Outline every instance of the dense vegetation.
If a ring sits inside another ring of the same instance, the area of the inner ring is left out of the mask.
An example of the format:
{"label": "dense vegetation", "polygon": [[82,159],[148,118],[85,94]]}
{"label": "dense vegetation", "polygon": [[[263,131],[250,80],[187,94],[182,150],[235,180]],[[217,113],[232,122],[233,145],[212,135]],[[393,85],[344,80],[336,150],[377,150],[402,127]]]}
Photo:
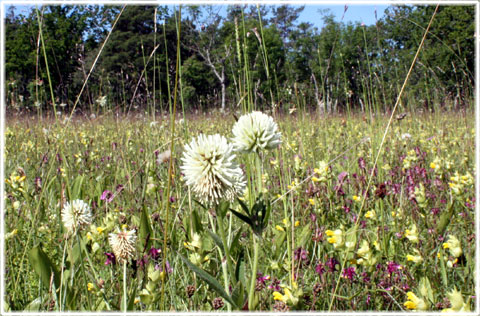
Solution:
{"label": "dense vegetation", "polygon": [[[181,17],[180,104],[184,109],[206,109],[217,106],[233,109],[246,102],[263,109],[277,107],[288,109],[300,98],[302,107],[328,111],[391,109],[434,8],[430,6],[391,6],[375,24],[369,26],[335,20],[328,12],[318,13],[325,26],[321,30],[309,23],[297,21],[304,7],[280,6],[229,6],[227,16],[218,15],[219,8],[192,6],[185,8]],[[6,34],[6,83],[8,108],[48,110],[53,108],[52,97],[56,106],[71,110],[115,19],[119,18],[100,56],[76,108],[82,110],[113,109],[123,112],[138,108],[150,111],[168,109],[172,99],[172,80],[175,74],[177,27],[178,12],[169,7],[129,6],[120,14],[122,8],[117,6],[63,6],[43,6],[23,17],[10,7],[5,20]],[[434,110],[446,105],[463,106],[471,104],[474,82],[474,6],[440,6],[404,97],[403,105],[412,108],[425,107]],[[53,86],[51,94],[47,73],[47,64]],[[347,16],[352,8],[345,7]]]}
{"label": "dense vegetation", "polygon": [[[174,166],[171,192],[167,193],[169,155],[164,154],[171,138],[168,119],[156,123],[148,116],[126,121],[106,117],[92,121],[77,118],[68,125],[32,120],[11,120],[6,128],[5,169],[6,178],[5,225],[5,301],[7,309],[38,311],[85,310],[122,310],[122,297],[127,297],[130,310],[228,310],[226,296],[234,300],[233,310],[245,308],[252,272],[254,234],[251,228],[230,211],[225,215],[213,207],[207,210],[195,202],[196,196],[185,184],[185,174],[181,169],[184,146],[201,132],[211,135],[217,133],[230,137],[234,120],[231,115],[189,115],[184,119],[188,127],[178,133],[177,148],[172,155]],[[271,213],[257,242],[260,249],[252,310],[434,310],[452,308],[465,311],[474,310],[475,280],[475,224],[474,153],[475,135],[473,115],[435,113],[406,118],[394,124],[388,136],[370,186],[367,186],[386,120],[382,115],[372,123],[363,121],[361,114],[345,121],[339,117],[327,118],[298,113],[285,119],[277,118],[283,142],[280,148],[261,154],[261,191],[255,188],[241,197],[247,204],[261,192],[265,201],[271,201]],[[123,225],[137,232],[136,251],[126,267],[127,293],[122,292],[122,265],[115,261],[107,236]],[[92,207],[93,222],[74,238],[66,233],[61,212],[64,202],[81,199]],[[248,154],[237,154],[253,183],[259,170]],[[191,270],[184,257],[216,279],[216,288]],[[233,270],[223,274],[227,246]],[[163,248],[164,232],[168,232],[168,248]],[[229,207],[243,213],[237,201]],[[225,283],[229,295],[219,294]],[[219,238],[225,228],[225,244]],[[162,284],[165,280],[165,294],[162,299]],[[413,292],[419,300],[409,300]],[[454,246],[450,236],[459,241]]]}

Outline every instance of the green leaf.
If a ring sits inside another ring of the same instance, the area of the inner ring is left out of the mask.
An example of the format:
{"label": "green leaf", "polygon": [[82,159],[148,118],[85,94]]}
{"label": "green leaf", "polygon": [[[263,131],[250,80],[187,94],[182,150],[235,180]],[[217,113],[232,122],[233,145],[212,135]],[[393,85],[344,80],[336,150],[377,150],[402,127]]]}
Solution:
{"label": "green leaf", "polygon": [[37,297],[32,301],[25,307],[24,312],[39,312],[43,304],[43,298],[41,297]]}
{"label": "green leaf", "polygon": [[244,211],[249,217],[250,215],[250,211],[246,204],[241,200],[237,198],[237,200]]}
{"label": "green leaf", "polygon": [[229,210],[240,219],[249,225],[253,228],[253,224],[252,220],[248,217],[232,209]]}
{"label": "green leaf", "polygon": [[[217,246],[219,246],[222,251],[223,252],[224,252],[224,248],[223,243],[221,239],[218,235],[211,231],[212,230],[207,229],[207,231],[214,241]],[[221,220],[220,218],[219,220]]]}
{"label": "green leaf", "polygon": [[237,262],[235,270],[235,276],[236,280],[240,281],[244,286],[246,285],[245,272],[244,252],[244,250],[242,249],[239,254],[237,260]]}
{"label": "green leaf", "polygon": [[133,311],[134,309],[134,303],[136,295],[137,288],[138,287],[134,286],[131,294],[130,295],[130,299],[128,300],[127,309],[129,311]]}
{"label": "green leaf", "polygon": [[143,242],[147,242],[149,244],[144,245],[144,249],[149,249],[150,247],[151,241],[150,237],[152,237],[152,230],[150,222],[150,220],[146,206],[144,205],[142,209],[142,213],[140,222],[139,233],[140,240]]}
{"label": "green leaf", "polygon": [[446,228],[450,222],[452,218],[454,210],[453,205],[453,203],[452,202],[449,206],[449,210],[446,212],[441,216],[437,226],[437,233],[442,236]]}
{"label": "green leaf", "polygon": [[198,267],[192,263],[186,258],[184,257],[179,253],[177,253],[180,258],[198,277],[202,279],[209,284],[212,289],[216,291],[219,295],[229,302],[234,308],[238,308],[237,305],[232,299],[225,291],[218,281],[211,275],[207,272]]}
{"label": "green leaf", "polygon": [[216,209],[216,213],[219,218],[219,219],[223,219],[225,216],[229,208],[230,204],[228,201],[222,201],[221,203],[217,205]]}
{"label": "green leaf", "polygon": [[49,290],[50,280],[53,272],[54,278],[54,283],[57,290],[60,286],[60,276],[57,268],[43,251],[40,245],[33,248],[29,251],[29,260],[35,271],[39,276],[44,286]]}
{"label": "green leaf", "polygon": [[81,194],[82,185],[84,180],[84,176],[82,175],[80,175],[76,177],[73,183],[72,195],[72,199],[77,199],[81,198]]}
{"label": "green leaf", "polygon": [[427,277],[423,277],[420,279],[419,288],[420,293],[424,298],[428,298],[432,304],[433,302],[434,304],[433,292],[428,278]]}
{"label": "green leaf", "polygon": [[237,306],[243,306],[245,302],[246,299],[245,294],[245,290],[244,285],[240,282],[242,281],[238,281],[236,285],[233,290],[232,294],[232,298],[237,304]]}

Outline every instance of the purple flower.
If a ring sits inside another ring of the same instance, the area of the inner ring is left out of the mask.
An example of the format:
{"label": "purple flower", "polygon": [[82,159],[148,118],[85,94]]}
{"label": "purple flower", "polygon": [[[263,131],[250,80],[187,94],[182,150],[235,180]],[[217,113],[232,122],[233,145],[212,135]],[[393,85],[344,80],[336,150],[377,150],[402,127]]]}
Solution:
{"label": "purple flower", "polygon": [[333,257],[327,260],[326,265],[329,269],[329,272],[333,272],[337,271],[336,269],[336,265],[340,263]]}
{"label": "purple flower", "polygon": [[319,274],[321,277],[325,271],[325,269],[323,263],[319,261],[316,267],[315,268],[315,272]]}
{"label": "purple flower", "polygon": [[389,274],[395,273],[396,272],[402,268],[399,264],[393,261],[389,262],[388,262],[387,266],[387,270]]}
{"label": "purple flower", "polygon": [[105,262],[105,265],[114,264],[116,263],[116,259],[114,254],[112,253],[103,253],[105,254],[107,258]]}
{"label": "purple flower", "polygon": [[160,251],[161,253],[161,249],[159,247],[158,249],[153,247],[149,250],[149,254],[153,259],[157,259],[157,256],[158,258]]}
{"label": "purple flower", "polygon": [[114,196],[112,192],[108,190],[105,190],[102,194],[100,199],[109,203],[113,201]]}
{"label": "purple flower", "polygon": [[264,275],[260,272],[257,273],[257,279],[255,279],[259,282],[260,282],[265,285],[265,281],[270,279],[270,276],[268,275],[262,276]]}
{"label": "purple flower", "polygon": [[368,294],[366,300],[366,305],[369,305],[371,300],[371,298],[370,294]]}
{"label": "purple flower", "polygon": [[347,278],[352,281],[353,279],[356,275],[355,269],[354,267],[351,267],[344,269],[342,276],[345,278]]}
{"label": "purple flower", "polygon": [[276,278],[275,277],[272,281],[271,285],[268,286],[268,288],[273,290],[276,291],[280,291],[281,289],[280,284],[280,280],[279,280]]}
{"label": "purple flower", "polygon": [[[165,265],[166,269],[168,275],[169,274],[173,273],[173,269],[170,265],[168,261],[167,260]],[[161,264],[157,264],[156,266],[155,264],[155,269],[158,270],[163,271],[163,268]]]}

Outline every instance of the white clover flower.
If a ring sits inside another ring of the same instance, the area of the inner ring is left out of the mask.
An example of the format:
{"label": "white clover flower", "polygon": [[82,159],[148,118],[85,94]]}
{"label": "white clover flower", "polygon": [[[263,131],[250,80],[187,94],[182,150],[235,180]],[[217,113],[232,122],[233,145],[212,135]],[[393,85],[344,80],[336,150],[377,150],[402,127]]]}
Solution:
{"label": "white clover flower", "polygon": [[124,261],[128,261],[134,255],[135,249],[135,244],[137,237],[134,230],[126,231],[128,230],[124,230],[120,231],[117,227],[116,232],[109,234],[109,242],[112,248],[116,258],[120,264],[124,262]]}
{"label": "white clover flower", "polygon": [[81,230],[82,228],[91,224],[92,220],[91,210],[88,204],[81,200],[77,200],[70,202],[65,203],[61,212],[62,220],[67,231],[71,233]]}
{"label": "white clover flower", "polygon": [[262,150],[277,148],[281,143],[281,134],[278,130],[278,125],[274,122],[272,117],[257,111],[254,112],[241,116],[234,126],[232,131],[234,136],[233,143],[236,151],[245,152],[258,152]]}
{"label": "white clover flower", "polygon": [[244,194],[245,183],[242,170],[234,160],[236,156],[233,152],[233,145],[229,144],[226,138],[218,134],[205,136],[201,133],[197,138],[192,140],[186,147],[182,158],[183,163],[181,169],[185,176],[186,184],[191,187],[202,202],[212,202],[216,205],[223,197],[232,201],[236,195]]}

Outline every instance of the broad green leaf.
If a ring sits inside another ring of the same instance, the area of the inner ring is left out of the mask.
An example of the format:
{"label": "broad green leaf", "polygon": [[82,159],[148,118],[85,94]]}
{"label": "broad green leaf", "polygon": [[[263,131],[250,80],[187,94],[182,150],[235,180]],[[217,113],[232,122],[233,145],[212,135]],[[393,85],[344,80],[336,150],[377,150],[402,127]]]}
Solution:
{"label": "broad green leaf", "polygon": [[239,254],[237,259],[237,263],[235,269],[235,276],[236,280],[240,281],[244,286],[246,285],[245,272],[244,252],[242,249]]}
{"label": "broad green leaf", "polygon": [[53,272],[54,278],[53,280],[56,288],[60,288],[60,275],[57,268],[43,251],[40,245],[33,248],[29,251],[29,260],[35,271],[40,277],[43,285],[48,289],[49,287],[51,277]]}
{"label": "broad green leaf", "polygon": [[82,185],[84,180],[84,176],[82,175],[80,175],[76,177],[73,183],[72,195],[72,199],[77,199],[81,198],[81,194]]}
{"label": "broad green leaf", "polygon": [[[224,251],[224,246],[222,241],[220,237],[216,234],[211,231],[212,230],[207,229],[207,231],[212,238],[216,245],[219,246],[222,251],[223,253]],[[217,219],[220,220],[222,219]]]}
{"label": "broad green leaf", "polygon": [[[152,229],[151,225],[150,220],[146,206],[144,205],[142,209],[142,213],[140,223],[139,234],[140,240],[144,249],[148,249],[150,248],[152,233]],[[143,244],[146,242],[148,242],[148,244]],[[148,237],[148,241],[147,240]]]}
{"label": "broad green leaf", "polygon": [[214,290],[221,296],[231,304],[234,308],[238,308],[237,305],[232,299],[225,291],[218,281],[211,275],[207,272],[198,267],[192,263],[186,258],[184,257],[179,253],[177,253],[178,255],[185,264],[199,277],[209,284],[212,289]]}

